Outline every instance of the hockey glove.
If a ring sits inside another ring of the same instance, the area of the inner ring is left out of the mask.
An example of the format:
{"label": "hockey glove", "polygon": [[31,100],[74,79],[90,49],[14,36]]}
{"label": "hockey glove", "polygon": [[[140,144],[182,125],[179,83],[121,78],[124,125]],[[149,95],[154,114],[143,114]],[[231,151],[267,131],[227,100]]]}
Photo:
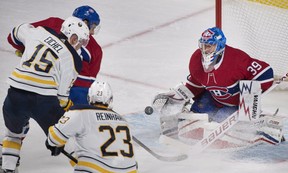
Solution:
{"label": "hockey glove", "polygon": [[61,100],[60,98],[60,106],[65,110],[63,111],[68,111],[70,108],[71,107],[74,105],[72,101],[69,99],[68,101],[64,100]]}
{"label": "hockey glove", "polygon": [[58,156],[64,148],[64,146],[60,147],[57,147],[49,145],[48,141],[47,139],[45,143],[47,150],[48,148],[51,152],[51,156]]}
{"label": "hockey glove", "polygon": [[21,50],[16,50],[15,53],[16,56],[21,57],[22,57],[23,53]]}
{"label": "hockey glove", "polygon": [[176,114],[181,112],[186,102],[189,102],[190,99],[194,97],[193,93],[183,84],[182,83],[171,89],[170,90],[169,92],[157,94],[154,98],[152,103],[152,107],[156,110],[160,111],[163,114]]}
{"label": "hockey glove", "polygon": [[70,108],[71,107],[74,105],[72,101],[70,100],[68,100],[68,102],[66,106],[62,108],[66,111],[68,111]]}

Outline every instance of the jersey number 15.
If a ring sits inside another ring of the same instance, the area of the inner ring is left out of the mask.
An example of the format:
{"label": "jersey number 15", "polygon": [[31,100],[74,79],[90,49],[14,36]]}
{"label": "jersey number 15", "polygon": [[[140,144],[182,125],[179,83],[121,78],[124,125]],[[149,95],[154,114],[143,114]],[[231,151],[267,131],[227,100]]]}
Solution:
{"label": "jersey number 15", "polygon": [[[36,48],[35,52],[33,54],[30,59],[24,62],[23,61],[23,65],[27,65],[25,66],[29,67],[33,64],[34,64],[33,68],[34,66],[35,71],[46,72],[44,73],[49,73],[50,69],[52,68],[53,64],[51,60],[47,60],[49,59],[51,55],[55,58],[53,59],[58,59],[58,57],[51,49],[47,48],[45,50],[44,49],[42,54],[38,54],[40,50],[45,46],[41,44],[39,44]],[[48,53],[50,53],[50,56],[48,56]]]}

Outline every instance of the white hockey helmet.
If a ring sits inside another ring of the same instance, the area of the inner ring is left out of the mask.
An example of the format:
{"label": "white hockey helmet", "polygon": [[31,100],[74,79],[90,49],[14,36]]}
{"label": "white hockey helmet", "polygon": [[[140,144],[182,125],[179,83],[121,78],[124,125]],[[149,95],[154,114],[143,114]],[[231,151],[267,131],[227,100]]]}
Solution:
{"label": "white hockey helmet", "polygon": [[69,39],[73,34],[77,35],[78,39],[78,43],[79,43],[83,46],[87,46],[87,45],[89,41],[89,29],[87,25],[80,19],[76,17],[68,17],[63,23],[60,31]]}
{"label": "white hockey helmet", "polygon": [[112,108],[113,97],[112,90],[110,86],[107,82],[95,81],[94,81],[90,87],[88,93],[88,97],[87,95],[88,102],[90,105],[95,104],[102,104],[107,106],[110,108]]}

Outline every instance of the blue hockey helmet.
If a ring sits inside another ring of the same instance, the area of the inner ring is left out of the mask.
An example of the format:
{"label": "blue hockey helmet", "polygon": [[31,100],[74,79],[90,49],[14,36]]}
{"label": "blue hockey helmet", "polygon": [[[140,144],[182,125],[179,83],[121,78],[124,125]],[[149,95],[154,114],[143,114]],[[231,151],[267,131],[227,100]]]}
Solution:
{"label": "blue hockey helmet", "polygon": [[72,15],[75,17],[79,18],[83,20],[87,20],[89,29],[91,29],[91,28],[94,23],[97,27],[100,23],[100,19],[98,13],[91,7],[87,5],[83,6],[81,6],[75,9]]}
{"label": "blue hockey helmet", "polygon": [[217,64],[222,56],[225,49],[226,43],[226,38],[223,33],[222,30],[216,27],[215,27],[207,29],[203,32],[200,39],[199,40],[199,47],[201,51],[202,55],[202,64],[205,72],[209,72],[213,70],[215,65]]}

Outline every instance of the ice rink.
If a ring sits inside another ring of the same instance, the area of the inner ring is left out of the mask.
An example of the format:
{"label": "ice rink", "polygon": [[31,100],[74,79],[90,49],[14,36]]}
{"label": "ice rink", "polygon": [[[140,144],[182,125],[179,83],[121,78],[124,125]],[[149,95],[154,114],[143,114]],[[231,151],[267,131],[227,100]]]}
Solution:
{"label": "ice rink", "polygon": [[[198,40],[202,31],[215,25],[214,16],[214,0],[104,0],[48,0],[0,0],[0,7],[0,53],[1,61],[0,66],[2,71],[0,75],[0,99],[1,107],[7,92],[8,87],[6,80],[20,59],[14,55],[14,49],[7,43],[6,38],[13,27],[22,23],[38,21],[53,16],[64,18],[69,17],[75,8],[82,5],[89,5],[95,8],[101,17],[101,30],[95,37],[103,49],[103,58],[100,73],[97,78],[111,83],[114,94],[114,110],[119,113],[125,115],[142,111],[149,104],[156,93],[165,91],[181,82],[185,82],[188,74],[188,65],[191,55],[198,46]],[[236,161],[225,158],[225,154],[214,153],[208,157],[204,154],[190,155],[186,161],[169,163],[160,161],[156,159],[140,147],[136,147],[135,155],[139,165],[139,173],[173,173],[177,172],[186,173],[270,173],[286,173],[288,169],[288,161],[273,163],[258,163],[247,160]],[[49,151],[44,147],[45,135],[37,124],[31,119],[31,127],[22,147],[20,173],[55,173],[74,172],[64,154],[57,157],[51,157]],[[271,92],[263,101],[263,108],[273,112],[279,107],[279,114],[288,114],[287,102],[288,103],[287,91]],[[2,140],[4,130],[1,112],[0,136]],[[282,151],[283,155],[288,155],[288,151]],[[226,41],[229,45],[229,35]],[[230,43],[235,47],[235,43]]]}

